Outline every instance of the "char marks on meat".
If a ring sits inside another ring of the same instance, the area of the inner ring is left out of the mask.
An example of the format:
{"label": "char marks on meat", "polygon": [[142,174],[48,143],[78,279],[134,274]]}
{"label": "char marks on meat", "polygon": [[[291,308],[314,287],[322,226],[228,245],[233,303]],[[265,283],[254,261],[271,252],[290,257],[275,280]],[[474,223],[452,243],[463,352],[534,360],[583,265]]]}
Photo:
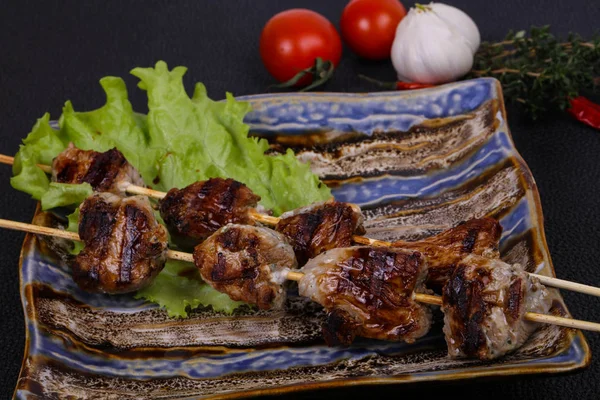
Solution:
{"label": "char marks on meat", "polygon": [[362,225],[363,217],[357,206],[335,201],[327,201],[318,203],[282,214],[276,229],[288,238],[294,248],[299,264],[303,265],[310,259],[329,249],[352,246],[352,236],[356,234],[364,234],[365,230]]}
{"label": "char marks on meat", "polygon": [[458,264],[443,290],[444,331],[450,356],[454,358],[477,358],[485,360],[498,358],[519,348],[537,328],[538,324],[524,319],[526,312],[547,313],[550,308],[552,301],[549,291],[535,278],[526,273],[518,264],[512,265],[493,259],[471,255]]}
{"label": "char marks on meat", "polygon": [[420,251],[427,259],[429,271],[427,281],[427,287],[434,289],[441,289],[448,280],[457,264],[466,256],[473,254],[490,258],[499,258],[499,244],[502,228],[498,221],[492,218],[482,218],[469,220],[430,238],[415,242],[400,241],[394,242],[393,246],[416,250]]}
{"label": "char marks on meat", "polygon": [[196,182],[182,189],[171,189],[160,203],[160,212],[173,238],[180,247],[190,249],[210,236],[220,228],[230,223],[235,224],[244,224],[255,225],[249,214],[249,209],[256,207],[261,198],[255,194],[245,185],[232,179],[212,178],[208,180]]}
{"label": "char marks on meat", "polygon": [[167,231],[155,218],[150,203],[146,197],[138,196],[123,198],[110,193],[97,193],[85,200],[80,209],[79,234],[86,247],[75,258],[72,268],[74,279],[80,286],[88,291],[110,293],[125,293],[135,291],[147,286],[164,267],[168,249],[167,244]]}
{"label": "char marks on meat", "polygon": [[80,150],[71,144],[53,160],[52,169],[52,178],[53,182],[76,184],[89,183],[96,192],[107,192],[124,195],[127,186],[131,185],[144,186],[144,182],[135,168],[128,162],[120,151],[115,148],[102,153],[90,150]]}
{"label": "char marks on meat", "polygon": [[233,300],[242,301],[256,305],[261,309],[277,309],[282,307],[285,301],[286,295],[283,285],[286,279],[286,270],[298,267],[293,249],[282,235],[270,229],[256,226],[229,224],[217,231],[194,249],[194,261],[200,272],[202,278],[218,291],[225,293]]}
{"label": "char marks on meat", "polygon": [[413,292],[425,292],[423,285],[427,272],[425,260],[419,252],[398,249],[367,246],[332,249],[309,261],[302,269],[304,276],[298,283],[299,294],[319,303],[329,312],[323,327],[323,333],[328,345],[350,344],[356,336],[384,340],[413,342],[427,333],[430,329],[432,315],[428,306],[417,302],[413,299]]}

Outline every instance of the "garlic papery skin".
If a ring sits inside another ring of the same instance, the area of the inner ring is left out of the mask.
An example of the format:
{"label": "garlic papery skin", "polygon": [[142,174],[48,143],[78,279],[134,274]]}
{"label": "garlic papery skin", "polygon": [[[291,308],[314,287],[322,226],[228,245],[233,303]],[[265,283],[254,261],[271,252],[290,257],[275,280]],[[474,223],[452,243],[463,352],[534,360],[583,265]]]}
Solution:
{"label": "garlic papery skin", "polygon": [[427,6],[420,6],[416,8],[411,8],[409,12],[398,25],[391,53],[392,62],[400,80],[429,84],[438,84],[453,81],[465,75],[472,67],[474,58],[470,42],[461,34],[450,26]]}
{"label": "garlic papery skin", "polygon": [[466,38],[470,45],[473,54],[475,54],[479,47],[480,43],[480,33],[476,24],[465,12],[455,7],[441,3],[432,2],[425,7],[428,7],[453,29],[460,33],[464,37]]}

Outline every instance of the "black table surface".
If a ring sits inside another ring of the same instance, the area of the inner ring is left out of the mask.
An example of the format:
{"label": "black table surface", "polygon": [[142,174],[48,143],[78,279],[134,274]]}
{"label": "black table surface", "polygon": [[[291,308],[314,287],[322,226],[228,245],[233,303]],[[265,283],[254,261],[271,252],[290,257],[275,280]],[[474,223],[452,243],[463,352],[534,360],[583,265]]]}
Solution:
{"label": "black table surface", "polygon": [[[4,3],[0,15],[0,153],[13,155],[37,118],[47,111],[57,119],[65,101],[71,99],[78,110],[91,110],[103,104],[104,98],[97,80],[106,75],[123,76],[132,90],[136,80],[127,73],[135,66],[150,66],[162,58],[171,66],[182,65],[189,67],[185,85],[200,81],[205,83],[212,98],[221,99],[227,90],[236,95],[262,93],[272,82],[259,59],[258,40],[263,25],[275,12],[301,6],[322,13],[337,26],[346,0],[142,1],[84,1],[36,2],[15,0]],[[600,133],[560,113],[542,121],[530,122],[522,116],[517,107],[508,106],[508,122],[518,149],[530,167],[538,185],[545,217],[545,232],[558,277],[600,286]],[[592,352],[592,363],[587,369],[566,375],[524,376],[482,381],[375,387],[358,387],[297,394],[292,397],[307,398],[356,395],[405,397],[457,395],[465,398],[600,399],[600,334],[586,333]],[[599,26],[600,7],[597,1],[573,0],[569,1],[517,0],[493,1],[469,0],[447,0],[471,15],[480,28],[483,40],[501,40],[508,31],[549,24],[556,35],[565,35],[571,30],[589,38]],[[0,305],[2,312],[0,340],[2,352],[0,367],[0,398],[11,397],[16,384],[24,348],[24,325],[19,293],[18,260],[24,234],[2,230],[0,234]],[[356,77],[360,73],[392,81],[395,74],[390,62],[366,62],[358,59],[345,48],[343,59],[334,79],[321,90],[339,92],[363,92],[375,89]],[[28,195],[13,190],[9,183],[10,167],[0,167],[0,217],[29,222],[36,204]],[[567,305],[576,318],[600,322],[600,299],[563,291]],[[144,93],[131,90],[135,110],[146,111]]]}

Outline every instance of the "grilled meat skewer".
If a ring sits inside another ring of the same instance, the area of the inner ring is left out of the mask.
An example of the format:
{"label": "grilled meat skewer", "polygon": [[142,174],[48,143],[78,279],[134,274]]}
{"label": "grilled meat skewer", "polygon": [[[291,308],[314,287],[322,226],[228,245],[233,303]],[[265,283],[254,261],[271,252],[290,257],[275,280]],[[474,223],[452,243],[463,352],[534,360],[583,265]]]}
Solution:
{"label": "grilled meat skewer", "polygon": [[240,224],[255,225],[254,219],[250,216],[249,211],[257,206],[260,197],[256,195],[245,185],[232,179],[213,178],[206,181],[196,182],[182,189],[171,189],[160,202],[160,213],[167,226],[172,237],[180,247],[189,249],[206,239],[220,228],[230,223]]}
{"label": "grilled meat skewer", "polygon": [[351,343],[355,336],[411,343],[429,331],[432,316],[429,307],[417,302],[412,293],[425,291],[424,283],[427,272],[427,265],[420,253],[397,248],[384,248],[372,246],[359,246],[330,250],[309,261],[301,270],[304,275],[298,282],[299,294],[319,303],[328,311],[327,318],[322,328],[325,340],[330,345]]}
{"label": "grilled meat skewer", "polygon": [[531,312],[545,314],[550,310],[552,299],[550,292],[536,278],[526,274],[519,264],[510,265],[498,260],[493,260],[469,255],[457,265],[443,291],[444,332],[450,356],[454,358],[467,358],[494,359],[519,349],[540,324],[526,320],[526,314]]}
{"label": "grilled meat skewer", "polygon": [[420,251],[426,258],[429,266],[427,280],[427,287],[436,291],[441,289],[449,279],[457,264],[461,262],[463,258],[471,254],[497,259],[499,255],[499,244],[502,228],[498,221],[492,218],[482,218],[469,220],[461,223],[456,226],[431,237],[416,242],[399,241],[393,242],[391,246],[406,248]]}
{"label": "grilled meat skewer", "polygon": [[80,150],[71,144],[54,159],[52,166],[52,181],[60,183],[67,183],[74,184],[89,183],[96,192],[111,192],[122,196],[126,194],[126,190],[130,185],[144,186],[144,182],[138,172],[125,158],[122,153],[115,148],[102,153],[90,150]]}
{"label": "grilled meat skewer", "polygon": [[80,207],[79,235],[85,246],[75,259],[72,265],[73,279],[83,288],[87,290],[114,294],[132,292],[147,286],[164,267],[167,256],[167,231],[155,218],[150,203],[146,197],[138,196],[123,198],[110,193],[97,193],[86,199]]}
{"label": "grilled meat skewer", "polygon": [[203,279],[217,290],[226,294],[234,300],[247,302],[256,305],[261,309],[277,309],[282,307],[285,301],[286,293],[283,287],[288,270],[296,268],[297,264],[293,249],[288,243],[283,235],[267,228],[245,225],[230,224],[220,229],[194,249],[194,263],[198,268]]}
{"label": "grilled meat skewer", "polygon": [[335,248],[348,247],[352,245],[352,239],[355,234],[365,234],[362,224],[364,219],[360,210],[355,206],[345,203],[334,201],[327,201],[318,203],[282,214],[274,229],[286,236],[294,248],[299,265],[303,265],[310,259],[324,252]]}

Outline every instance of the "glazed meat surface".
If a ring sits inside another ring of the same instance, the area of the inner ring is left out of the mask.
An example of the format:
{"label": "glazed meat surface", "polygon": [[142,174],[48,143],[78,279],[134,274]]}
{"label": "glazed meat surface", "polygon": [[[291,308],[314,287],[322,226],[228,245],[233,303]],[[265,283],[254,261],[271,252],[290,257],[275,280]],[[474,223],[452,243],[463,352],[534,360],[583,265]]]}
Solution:
{"label": "glazed meat surface", "polygon": [[296,268],[297,264],[294,254],[293,249],[282,235],[270,229],[256,226],[229,224],[217,231],[194,249],[194,260],[203,279],[218,291],[225,293],[233,300],[242,301],[256,305],[261,309],[277,309],[282,307],[286,298],[286,292],[283,286],[288,269]]}
{"label": "glazed meat surface", "polygon": [[96,192],[109,192],[125,196],[126,187],[130,185],[144,186],[144,182],[136,169],[128,162],[120,151],[115,148],[103,153],[90,150],[80,150],[71,144],[53,160],[52,169],[52,181],[60,183],[69,183],[74,184],[89,183]]}
{"label": "glazed meat surface", "polygon": [[334,201],[328,201],[318,203],[282,214],[275,229],[286,236],[294,248],[299,265],[303,265],[310,259],[330,249],[344,247],[352,246],[352,235],[365,233],[362,225],[363,217],[358,207],[345,203]]}
{"label": "glazed meat surface", "polygon": [[400,241],[394,242],[392,246],[405,248],[419,251],[427,258],[428,268],[427,286],[432,289],[441,289],[450,277],[456,265],[466,256],[473,254],[491,258],[499,258],[499,242],[502,231],[501,225],[494,218],[483,218],[469,220],[439,234],[423,240],[414,242]]}
{"label": "glazed meat surface", "polygon": [[220,228],[230,223],[254,225],[254,221],[250,218],[249,209],[256,207],[261,197],[257,196],[245,185],[232,179],[213,178],[206,181],[196,182],[182,189],[171,189],[160,203],[160,213],[167,226],[170,233],[179,246],[188,249],[203,241]]}
{"label": "glazed meat surface", "polygon": [[75,281],[83,288],[90,291],[109,293],[123,293],[135,291],[147,286],[164,267],[168,250],[167,231],[155,218],[149,200],[143,196],[138,196],[123,198],[110,193],[97,193],[85,200],[80,209],[79,234],[86,247],[75,258],[72,268]]}
{"label": "glazed meat surface", "polygon": [[417,252],[399,249],[365,246],[357,246],[330,250],[309,261],[301,270],[306,275],[298,282],[299,294],[319,303],[328,311],[327,319],[323,326],[323,332],[326,342],[330,345],[351,343],[355,336],[384,340],[413,342],[418,338],[424,336],[430,329],[432,315],[428,306],[415,302],[412,297],[413,292],[425,292],[423,285],[427,272],[427,268],[423,257]]}
{"label": "glazed meat surface", "polygon": [[484,360],[498,358],[519,348],[537,328],[538,324],[524,319],[526,312],[547,313],[551,306],[552,299],[548,290],[535,278],[526,273],[519,264],[511,265],[500,261],[472,255],[465,258],[456,268],[443,291],[444,332],[450,356],[454,358],[478,358]]}

